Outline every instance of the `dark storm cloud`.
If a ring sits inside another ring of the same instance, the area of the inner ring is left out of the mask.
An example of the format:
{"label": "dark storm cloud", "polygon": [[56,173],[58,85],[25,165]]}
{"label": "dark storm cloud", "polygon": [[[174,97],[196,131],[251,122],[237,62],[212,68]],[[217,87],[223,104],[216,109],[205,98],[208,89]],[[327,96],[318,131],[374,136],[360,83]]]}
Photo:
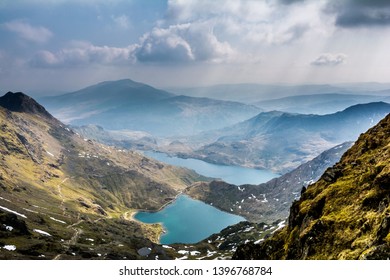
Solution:
{"label": "dark storm cloud", "polygon": [[342,1],[330,0],[326,10],[336,14],[336,20],[335,24],[340,27],[347,28],[372,27],[386,26],[390,26],[390,0],[350,0]]}

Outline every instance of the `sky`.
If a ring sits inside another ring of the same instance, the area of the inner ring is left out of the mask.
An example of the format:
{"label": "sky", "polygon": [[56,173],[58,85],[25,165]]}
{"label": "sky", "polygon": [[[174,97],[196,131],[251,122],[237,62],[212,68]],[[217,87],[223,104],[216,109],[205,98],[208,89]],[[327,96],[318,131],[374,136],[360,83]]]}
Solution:
{"label": "sky", "polygon": [[158,87],[192,87],[219,84],[252,83],[265,84],[281,83],[296,84],[328,84],[358,82],[390,82],[390,0],[153,0],[0,0],[0,90],[24,91],[44,94],[70,91],[103,81],[128,78]]}

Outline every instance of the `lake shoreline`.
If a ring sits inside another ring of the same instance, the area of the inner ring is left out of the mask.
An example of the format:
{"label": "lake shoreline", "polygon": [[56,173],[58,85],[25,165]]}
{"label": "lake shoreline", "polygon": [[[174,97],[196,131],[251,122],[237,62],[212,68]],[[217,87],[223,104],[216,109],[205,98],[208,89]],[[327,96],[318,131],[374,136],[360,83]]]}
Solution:
{"label": "lake shoreline", "polygon": [[[191,198],[189,195],[180,193],[176,197],[176,199],[166,204],[162,211],[157,212],[149,211],[135,212],[133,218],[138,222],[146,224],[158,224],[162,225],[164,232],[160,236],[159,244],[167,244],[180,243],[193,244],[202,240],[215,233],[219,232],[226,227],[242,221],[247,221],[244,217],[224,211],[202,201]],[[135,217],[141,213],[141,217]],[[174,206],[167,208],[171,204]]]}
{"label": "lake shoreline", "polygon": [[129,218],[131,221],[143,224],[148,224],[150,225],[157,224],[161,226],[163,231],[160,235],[158,239],[158,244],[163,245],[161,242],[161,238],[164,234],[168,234],[168,230],[164,225],[162,222],[152,223],[146,223],[139,220],[135,218],[136,215],[141,212],[148,213],[156,213],[163,210],[166,207],[175,202],[177,198],[181,195],[185,195],[181,192],[179,192],[173,199],[169,201],[162,205],[159,209],[155,210],[136,209],[132,209],[134,210],[131,214]]}
{"label": "lake shoreline", "polygon": [[[142,210],[132,209],[131,213],[129,214],[130,211],[126,212],[124,215],[124,219],[130,221],[134,222],[138,224],[145,225],[157,225],[161,226],[162,230],[162,233],[160,234],[159,235],[156,243],[161,245],[161,236],[167,233],[167,229],[164,226],[162,222],[154,223],[145,223],[135,218],[135,214],[136,215],[140,212],[144,212],[148,210]],[[152,242],[154,242],[153,240]]]}
{"label": "lake shoreline", "polygon": [[157,210],[134,209],[133,210],[129,217],[126,215],[125,219],[138,223],[142,224],[146,224],[150,225],[157,224],[161,226],[163,230],[158,239],[158,244],[163,245],[165,245],[161,243],[161,237],[164,235],[169,233],[168,229],[164,226],[163,222],[149,223],[143,222],[134,217],[139,213],[141,212],[148,213],[156,213],[163,210],[166,207],[173,203],[181,196],[185,196],[193,200],[201,202],[229,215],[233,215],[238,216],[242,218],[247,222],[246,218],[236,213],[232,213],[213,205],[193,197],[188,194],[184,191],[179,193],[170,201],[164,204]]}

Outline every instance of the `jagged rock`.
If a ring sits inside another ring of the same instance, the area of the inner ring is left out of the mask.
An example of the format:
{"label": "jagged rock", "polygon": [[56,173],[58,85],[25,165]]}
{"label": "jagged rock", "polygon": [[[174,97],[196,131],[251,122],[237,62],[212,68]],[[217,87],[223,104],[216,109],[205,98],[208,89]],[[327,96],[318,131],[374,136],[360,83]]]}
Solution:
{"label": "jagged rock", "polygon": [[379,244],[386,243],[385,237],[386,238],[390,233],[390,214],[389,214],[383,218],[376,235],[376,240],[377,238],[376,244]]}
{"label": "jagged rock", "polygon": [[81,198],[79,198],[78,201],[80,204],[82,206],[86,208],[91,208],[91,205],[85,201]]}
{"label": "jagged rock", "polygon": [[151,253],[151,249],[147,247],[144,247],[142,248],[137,251],[139,255],[144,257],[149,255]]}
{"label": "jagged rock", "polygon": [[107,216],[108,215],[104,209],[99,205],[95,205],[94,207],[94,211],[99,214],[105,216]]}
{"label": "jagged rock", "polygon": [[335,182],[338,178],[342,176],[342,171],[340,169],[334,168],[328,168],[323,175],[322,178],[324,180],[327,182]]}

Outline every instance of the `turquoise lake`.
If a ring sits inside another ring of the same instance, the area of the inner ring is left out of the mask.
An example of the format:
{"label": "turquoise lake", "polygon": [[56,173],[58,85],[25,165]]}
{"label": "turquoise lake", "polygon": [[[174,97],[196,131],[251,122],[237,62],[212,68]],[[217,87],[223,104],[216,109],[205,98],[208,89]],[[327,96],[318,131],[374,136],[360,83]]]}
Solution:
{"label": "turquoise lake", "polygon": [[[212,234],[217,233],[228,226],[235,224],[246,219],[239,216],[224,212],[207,204],[184,195],[180,195],[177,199],[160,211],[155,213],[149,212],[138,212],[135,216],[136,219],[145,223],[162,223],[167,232],[161,236],[161,244],[183,243],[195,243],[204,239]],[[259,184],[270,180],[280,175],[266,170],[261,170],[246,168],[235,166],[229,166],[213,164],[195,159],[184,159],[176,157],[171,157],[163,153],[147,151],[145,155],[160,161],[173,165],[184,167],[195,170],[199,174],[209,177],[221,179],[229,183],[237,185],[248,184]]]}
{"label": "turquoise lake", "polygon": [[162,223],[165,229],[166,233],[161,236],[160,242],[161,244],[184,243],[195,243],[206,238],[212,234],[217,233],[228,226],[245,220],[244,218],[221,211],[218,209],[202,202],[191,198],[185,195],[179,195],[176,200],[158,212],[138,212],[134,217],[138,220],[145,223]]}
{"label": "turquoise lake", "polygon": [[172,165],[184,167],[195,170],[199,174],[209,177],[222,179],[224,181],[229,183],[238,185],[247,184],[258,184],[266,182],[280,175],[267,170],[262,170],[247,168],[236,166],[229,166],[213,164],[205,162],[201,160],[193,159],[184,159],[176,157],[171,157],[163,153],[160,153],[148,151],[144,153],[145,155],[155,159]]}

